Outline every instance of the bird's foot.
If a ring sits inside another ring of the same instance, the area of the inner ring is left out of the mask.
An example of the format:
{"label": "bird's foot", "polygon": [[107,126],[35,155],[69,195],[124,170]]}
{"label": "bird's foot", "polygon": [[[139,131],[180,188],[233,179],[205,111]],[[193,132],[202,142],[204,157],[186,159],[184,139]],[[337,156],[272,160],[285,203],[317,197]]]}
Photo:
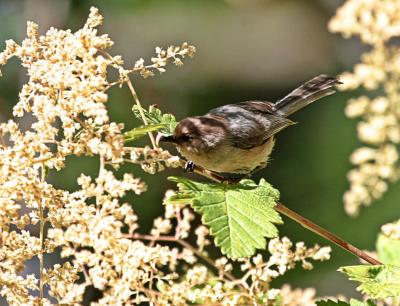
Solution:
{"label": "bird's foot", "polygon": [[224,184],[229,185],[233,185],[238,184],[241,180],[241,178],[226,178],[221,182]]}
{"label": "bird's foot", "polygon": [[226,175],[225,173],[223,183],[225,184],[232,185],[237,184],[242,180],[246,178],[249,178],[249,176],[248,174],[238,175],[234,175],[230,174]]}
{"label": "bird's foot", "polygon": [[187,161],[184,167],[184,172],[194,172],[195,165],[194,162],[189,160],[190,161]]}

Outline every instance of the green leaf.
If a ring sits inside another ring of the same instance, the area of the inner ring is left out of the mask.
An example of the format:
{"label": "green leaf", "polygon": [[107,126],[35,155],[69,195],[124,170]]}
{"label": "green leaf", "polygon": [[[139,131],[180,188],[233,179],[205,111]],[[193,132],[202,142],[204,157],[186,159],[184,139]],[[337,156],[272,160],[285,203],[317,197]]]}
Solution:
{"label": "green leaf", "polygon": [[[161,134],[169,135],[173,134],[175,128],[177,124],[175,117],[171,114],[167,113],[163,114],[160,109],[159,109],[153,105],[151,105],[148,110],[141,108],[147,120],[149,125],[163,124],[163,127],[159,130]],[[140,107],[134,104],[132,110],[136,118],[143,120],[140,112]]]}
{"label": "green leaf", "polygon": [[360,301],[355,299],[351,299],[350,302],[350,306],[375,306],[377,305],[370,300],[368,300],[364,302],[365,301]]}
{"label": "green leaf", "polygon": [[327,300],[323,300],[319,301],[316,302],[317,306],[377,306],[371,301],[365,301],[365,302],[354,299],[351,299],[349,303],[342,301],[338,300],[338,301]]}
{"label": "green leaf", "polygon": [[341,267],[339,271],[346,274],[350,279],[361,283],[357,289],[373,298],[385,298],[389,297],[400,296],[400,267],[392,265],[358,265],[354,266],[349,266]]}
{"label": "green leaf", "polygon": [[265,237],[272,238],[278,236],[278,231],[273,223],[279,224],[283,223],[281,217],[274,208],[279,197],[279,192],[275,189],[263,179],[257,185],[254,181],[246,179],[235,185],[230,185],[214,183],[205,183],[195,182],[185,178],[170,177],[169,180],[177,182],[179,191],[174,195],[167,199],[165,203],[190,203],[194,210],[202,215],[202,222],[210,227],[210,233],[214,237],[216,245],[221,248],[222,253],[233,259],[250,256],[254,254],[257,249],[265,249],[266,245],[266,241]]}
{"label": "green leaf", "polygon": [[160,130],[167,127],[166,126],[165,124],[149,124],[151,125],[141,126],[133,129],[124,133],[124,138],[125,142],[133,141],[138,139],[142,137],[148,133],[148,132],[152,132]]}
{"label": "green leaf", "polygon": [[390,238],[382,234],[381,233],[378,237],[376,246],[379,258],[383,263],[388,264],[392,264],[400,266],[400,240]]}

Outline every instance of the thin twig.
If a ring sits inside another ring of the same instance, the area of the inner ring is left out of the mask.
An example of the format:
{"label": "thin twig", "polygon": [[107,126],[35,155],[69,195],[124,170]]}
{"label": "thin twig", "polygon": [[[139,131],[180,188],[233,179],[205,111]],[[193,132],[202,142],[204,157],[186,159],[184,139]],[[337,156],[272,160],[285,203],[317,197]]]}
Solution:
{"label": "thin twig", "polygon": [[[135,90],[129,77],[128,75],[127,77],[127,81],[126,81],[129,88],[132,96],[134,99],[137,106],[138,106],[141,117],[144,124],[144,125],[148,125],[148,123],[144,113],[143,110],[142,106]],[[152,144],[153,148],[156,149],[157,147],[155,139],[152,133],[148,131],[148,135]]]}
{"label": "thin twig", "polygon": [[[43,205],[42,200],[43,199],[39,199],[38,202],[40,225],[39,223],[40,229],[40,246],[39,263],[39,267],[40,271],[39,272],[40,276],[39,283],[39,305],[41,306],[43,305],[44,291],[44,280],[43,282],[44,274],[44,226],[45,222]],[[43,164],[42,163],[41,170],[41,182],[43,183],[45,179],[45,168]]]}
{"label": "thin twig", "polygon": [[[124,78],[124,80],[126,79],[126,82],[133,98],[135,102],[139,109],[139,112],[143,121],[144,125],[148,125],[148,122],[143,111],[143,108],[136,92],[133,86],[129,76],[130,75],[126,74],[126,78]],[[152,133],[148,131],[148,135],[152,144],[153,148],[156,149],[157,145],[154,137]],[[99,49],[98,50],[99,52],[110,59],[112,59],[112,56],[107,52],[103,50]],[[116,84],[120,82],[118,81],[117,80]],[[133,71],[128,71],[131,72]]]}
{"label": "thin twig", "polygon": [[282,214],[286,215],[286,216],[295,221],[307,229],[332,242],[349,252],[358,257],[373,265],[381,265],[382,263],[367,254],[351,244],[342,239],[341,238],[325,229],[306,218],[293,211],[281,203],[277,203],[275,209]]}

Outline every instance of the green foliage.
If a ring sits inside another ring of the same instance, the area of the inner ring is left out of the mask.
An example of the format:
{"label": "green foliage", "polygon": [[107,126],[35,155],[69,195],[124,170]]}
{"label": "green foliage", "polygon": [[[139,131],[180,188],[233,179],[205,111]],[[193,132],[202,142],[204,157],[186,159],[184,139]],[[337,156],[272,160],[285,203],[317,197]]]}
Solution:
{"label": "green foliage", "polygon": [[144,136],[149,132],[160,131],[158,130],[165,129],[166,125],[164,124],[149,124],[151,125],[141,126],[133,129],[129,131],[124,133],[124,138],[125,142],[128,142],[136,140]]}
{"label": "green foliage", "polygon": [[[400,267],[395,266],[400,264],[400,241],[395,239],[390,238],[382,234],[379,234],[376,245],[379,259],[386,265],[375,266],[377,265],[362,265],[342,267],[338,270],[348,275],[349,279],[360,282],[361,284],[357,289],[373,298],[385,298],[389,297],[400,296]],[[354,300],[353,304],[349,303],[352,306],[374,305],[370,303],[368,304]]]}
{"label": "green foliage", "polygon": [[317,306],[375,306],[375,304],[371,301],[370,300],[366,301],[365,302],[354,299],[351,299],[349,303],[343,301],[339,301],[325,300],[317,301]]}
{"label": "green foliage", "polygon": [[[159,109],[153,105],[151,105],[148,110],[141,108],[147,120],[149,125],[163,125],[159,130],[160,133],[167,135],[172,135],[177,124],[175,117],[171,114],[167,113],[163,114],[160,109]],[[140,112],[140,107],[134,104],[132,110],[136,118],[142,119]]]}
{"label": "green foliage", "polygon": [[167,203],[188,203],[198,212],[202,215],[202,222],[210,227],[210,233],[215,239],[215,244],[221,248],[222,253],[226,254],[230,258],[235,259],[253,255],[257,249],[262,249],[266,248],[266,241],[265,237],[272,238],[278,236],[278,231],[274,224],[281,224],[282,220],[279,214],[274,208],[279,197],[279,192],[263,179],[257,185],[254,181],[246,179],[235,185],[231,185],[212,183],[205,183],[195,182],[185,178],[170,177],[169,179],[177,183],[179,191],[174,195],[166,200]]}
{"label": "green foliage", "polygon": [[382,234],[381,233],[378,237],[376,245],[377,250],[379,258],[383,263],[387,264],[391,264],[400,266],[400,240],[390,238]]}
{"label": "green foliage", "polygon": [[339,271],[346,274],[350,279],[362,283],[357,289],[373,298],[385,298],[389,297],[400,296],[400,267],[392,265],[357,265],[355,266],[349,266],[341,267]]}
{"label": "green foliage", "polygon": [[355,299],[351,299],[350,302],[350,306],[376,306],[376,304],[370,300],[368,300],[364,302],[365,301],[360,301]]}

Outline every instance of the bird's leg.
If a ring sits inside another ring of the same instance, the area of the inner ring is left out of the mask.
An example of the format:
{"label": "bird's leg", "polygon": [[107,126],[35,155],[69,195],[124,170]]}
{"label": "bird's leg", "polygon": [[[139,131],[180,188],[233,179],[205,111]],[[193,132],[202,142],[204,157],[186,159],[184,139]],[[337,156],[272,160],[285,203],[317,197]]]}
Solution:
{"label": "bird's leg", "polygon": [[217,182],[230,185],[239,183],[242,179],[247,177],[247,175],[233,176],[228,176],[207,169],[200,166],[194,164],[194,162],[189,160],[185,162],[184,168],[184,172],[198,172],[208,177]]}
{"label": "bird's leg", "polygon": [[184,167],[184,172],[194,172],[195,165],[193,161],[189,160],[190,161],[187,161]]}

